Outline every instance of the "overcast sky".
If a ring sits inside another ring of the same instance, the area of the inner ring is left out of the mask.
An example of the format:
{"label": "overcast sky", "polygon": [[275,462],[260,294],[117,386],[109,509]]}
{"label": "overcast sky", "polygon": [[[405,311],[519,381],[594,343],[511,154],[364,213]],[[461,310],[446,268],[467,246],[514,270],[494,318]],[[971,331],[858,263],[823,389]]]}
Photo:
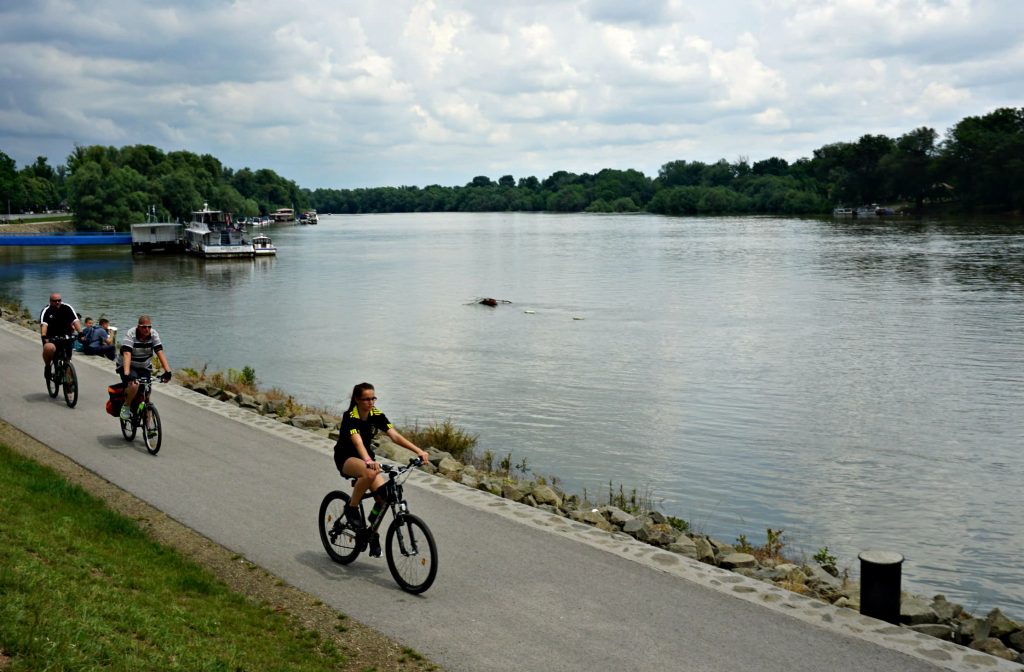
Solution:
{"label": "overcast sky", "polygon": [[228,167],[270,168],[308,188],[469,183],[475,175],[545,178],[557,170],[594,173],[604,168],[635,168],[653,177],[666,161],[802,158],[826,143],[854,140],[867,133],[897,136],[923,125],[942,135],[960,119],[1024,103],[1024,1],[1009,0],[461,0],[356,2],[333,0],[182,0],[172,3],[119,0],[0,0],[0,149],[22,166],[42,155],[61,165],[75,145],[149,145],[215,155]]}

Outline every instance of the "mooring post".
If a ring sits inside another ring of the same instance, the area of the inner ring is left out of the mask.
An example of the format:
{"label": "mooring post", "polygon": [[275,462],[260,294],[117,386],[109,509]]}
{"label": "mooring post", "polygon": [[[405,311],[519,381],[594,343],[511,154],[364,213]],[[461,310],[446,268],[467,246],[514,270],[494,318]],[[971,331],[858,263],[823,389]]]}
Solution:
{"label": "mooring post", "polygon": [[861,562],[860,613],[875,618],[895,624],[899,624],[901,593],[901,568],[904,558],[901,554],[888,551],[869,550],[861,552],[858,556]]}

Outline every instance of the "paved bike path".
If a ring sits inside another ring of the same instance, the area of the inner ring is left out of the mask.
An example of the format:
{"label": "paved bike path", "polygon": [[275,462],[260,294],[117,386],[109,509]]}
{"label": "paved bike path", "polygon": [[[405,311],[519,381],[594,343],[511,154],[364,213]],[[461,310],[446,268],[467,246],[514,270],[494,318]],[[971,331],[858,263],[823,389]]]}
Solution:
{"label": "paved bike path", "polygon": [[[97,358],[75,357],[81,390],[78,408],[68,410],[61,397],[50,399],[45,392],[38,338],[29,331],[0,319],[0,417],[190,527],[356,619],[425,654],[448,670],[673,670],[852,671],[1021,670],[1020,666],[823,604],[617,536],[420,473],[414,474],[405,489],[412,508],[433,530],[440,552],[439,574],[432,588],[422,596],[407,595],[394,584],[384,560],[362,557],[347,568],[331,563],[321,547],[316,527],[317,509],[323,494],[342,485],[331,459],[331,442],[176,386],[154,385],[166,435],[159,456],[149,456],[139,439],[130,444],[121,437],[117,421],[104,413],[105,386],[116,380],[111,363]],[[169,345],[173,363],[184,356]]]}

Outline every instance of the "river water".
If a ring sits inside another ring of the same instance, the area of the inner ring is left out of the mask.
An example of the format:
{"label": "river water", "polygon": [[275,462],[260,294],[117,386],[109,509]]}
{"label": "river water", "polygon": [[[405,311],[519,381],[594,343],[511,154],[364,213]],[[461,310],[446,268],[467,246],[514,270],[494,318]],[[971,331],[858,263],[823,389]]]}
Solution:
{"label": "river water", "polygon": [[[607,498],[610,481],[652,499],[662,511],[687,519],[695,529],[731,542],[741,535],[763,544],[766,528],[782,529],[790,550],[810,556],[824,545],[856,573],[858,552],[869,548],[902,552],[905,588],[925,594],[943,593],[976,613],[996,606],[1024,618],[1024,226],[1007,221],[875,221],[768,218],[664,218],[651,215],[435,214],[323,216],[319,226],[272,227],[278,258],[212,262],[180,257],[133,259],[126,248],[0,248],[0,293],[39,310],[50,291],[58,291],[84,315],[106,315],[126,330],[141,311],[151,313],[175,367],[254,368],[262,385],[277,386],[305,401],[338,409],[355,382],[375,383],[381,408],[399,423],[446,419],[480,436],[479,448],[560,480],[569,491]],[[493,308],[474,303],[480,296],[510,301]]]}

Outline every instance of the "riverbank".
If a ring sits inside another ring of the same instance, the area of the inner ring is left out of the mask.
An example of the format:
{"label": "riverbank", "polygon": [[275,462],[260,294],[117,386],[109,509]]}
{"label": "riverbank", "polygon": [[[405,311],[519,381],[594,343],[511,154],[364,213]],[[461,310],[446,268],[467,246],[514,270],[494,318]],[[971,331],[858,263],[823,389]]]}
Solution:
{"label": "riverbank", "polygon": [[[642,498],[626,497],[623,503],[597,503],[562,491],[548,479],[524,479],[504,468],[493,474],[434,449],[432,454],[438,473],[463,485],[518,501],[561,516],[607,530],[613,535],[627,535],[654,546],[762,580],[831,602],[856,609],[856,595],[836,576],[825,570],[828,549],[819,562],[787,561],[785,557],[783,536],[780,531],[763,546],[754,548],[741,537],[735,544],[728,544],[693,532],[654,511],[644,509]],[[951,620],[946,631],[948,638],[967,643],[967,636],[977,648],[997,645],[989,640],[1012,641],[1017,631],[996,637],[987,637],[1002,630],[1000,614],[994,611],[987,619],[975,619],[954,606],[947,609],[945,600],[929,600],[914,613],[904,608],[904,619],[909,626],[945,625],[939,621],[948,613]],[[336,431],[337,418],[297,407],[289,410],[289,404],[270,404],[275,399],[240,393],[200,381],[190,384],[195,391],[262,415],[327,436]],[[392,448],[385,443],[379,452],[387,454]],[[910,595],[903,600],[905,608],[913,602]],[[32,328],[31,319],[25,326]]]}

